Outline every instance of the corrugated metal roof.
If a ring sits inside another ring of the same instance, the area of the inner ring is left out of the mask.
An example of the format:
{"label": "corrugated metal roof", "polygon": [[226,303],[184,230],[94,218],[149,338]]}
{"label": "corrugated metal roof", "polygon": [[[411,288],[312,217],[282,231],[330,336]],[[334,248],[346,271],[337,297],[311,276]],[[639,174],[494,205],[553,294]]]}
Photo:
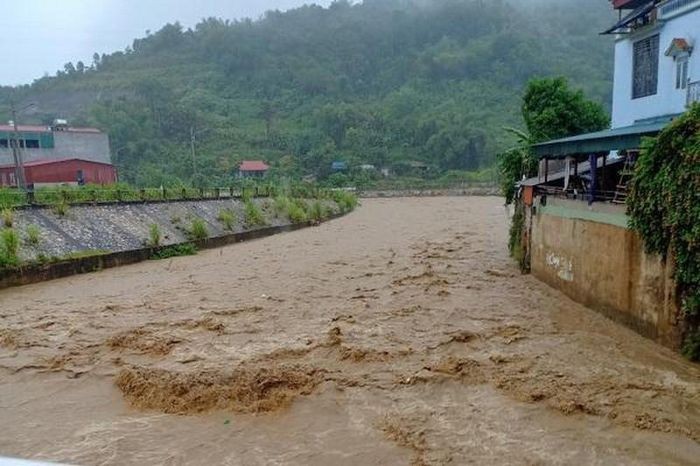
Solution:
{"label": "corrugated metal roof", "polygon": [[601,33],[602,34],[606,34],[619,33],[622,29],[627,28],[630,24],[638,19],[643,17],[651,12],[655,7],[655,5],[658,0],[648,0],[646,4],[643,4],[627,15],[612,27]]}
{"label": "corrugated metal roof", "polygon": [[241,162],[239,166],[239,170],[244,171],[253,171],[251,172],[260,171],[266,171],[270,168],[265,162],[261,161],[253,161],[247,160]]}
{"label": "corrugated metal roof", "polygon": [[[51,128],[46,126],[30,125],[18,125],[18,131],[25,132],[51,132]],[[0,125],[0,131],[11,132],[15,131],[14,127],[10,125]]]}
{"label": "corrugated metal roof", "polygon": [[[112,164],[90,160],[72,157],[73,158],[42,159],[23,162],[23,167],[28,167],[48,165],[77,161],[85,163],[96,164],[108,166],[113,166]],[[6,165],[0,165],[0,169],[7,168],[13,168],[16,166],[13,164],[8,164]]]}
{"label": "corrugated metal roof", "polygon": [[641,146],[642,137],[656,135],[669,124],[669,120],[646,123],[642,123],[630,126],[590,133],[549,141],[532,146],[535,153],[539,158],[563,158],[570,155],[584,155],[618,150],[637,149]]}

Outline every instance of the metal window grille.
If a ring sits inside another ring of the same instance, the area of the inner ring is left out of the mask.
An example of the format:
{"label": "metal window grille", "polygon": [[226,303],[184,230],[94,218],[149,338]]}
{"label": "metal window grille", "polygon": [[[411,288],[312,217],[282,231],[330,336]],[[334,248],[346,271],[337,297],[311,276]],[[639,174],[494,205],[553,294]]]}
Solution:
{"label": "metal window grille", "polygon": [[633,71],[632,99],[636,99],[657,94],[658,78],[659,56],[659,35],[655,35],[639,41],[634,44]]}

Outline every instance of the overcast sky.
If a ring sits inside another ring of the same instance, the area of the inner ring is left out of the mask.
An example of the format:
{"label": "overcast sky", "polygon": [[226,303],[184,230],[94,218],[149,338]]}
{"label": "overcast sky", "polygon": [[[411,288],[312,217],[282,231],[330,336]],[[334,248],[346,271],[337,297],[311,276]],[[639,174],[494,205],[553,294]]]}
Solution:
{"label": "overcast sky", "polygon": [[309,2],[327,6],[332,0],[56,0],[19,0],[2,2],[3,11],[0,17],[0,28],[5,56],[2,62],[6,64],[0,68],[0,85],[13,85],[30,83],[46,73],[53,74],[66,63],[81,60],[90,64],[93,52],[106,53],[122,50],[136,38],[145,35],[146,30],[156,31],[168,22],[180,21],[186,27],[194,26],[200,19],[213,16],[231,19],[247,17],[256,18],[266,11],[272,9],[286,10]]}

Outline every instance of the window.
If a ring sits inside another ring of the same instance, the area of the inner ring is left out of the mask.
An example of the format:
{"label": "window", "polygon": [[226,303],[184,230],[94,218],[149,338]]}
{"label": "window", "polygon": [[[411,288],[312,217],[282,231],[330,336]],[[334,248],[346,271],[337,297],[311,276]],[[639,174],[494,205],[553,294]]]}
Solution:
{"label": "window", "polygon": [[0,139],[0,148],[9,148],[9,140],[7,139]]}
{"label": "window", "polygon": [[679,57],[676,61],[676,89],[686,89],[688,81],[688,56],[684,57]]}
{"label": "window", "polygon": [[659,35],[655,35],[639,41],[634,44],[633,69],[632,98],[636,99],[657,94],[659,55]]}
{"label": "window", "polygon": [[37,149],[40,147],[39,140],[37,139],[27,139],[26,138],[24,147],[30,149]]}

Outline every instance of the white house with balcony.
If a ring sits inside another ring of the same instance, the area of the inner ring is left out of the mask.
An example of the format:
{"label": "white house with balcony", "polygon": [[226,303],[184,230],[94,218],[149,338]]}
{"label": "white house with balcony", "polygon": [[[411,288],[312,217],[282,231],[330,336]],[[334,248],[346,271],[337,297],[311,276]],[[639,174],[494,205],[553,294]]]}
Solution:
{"label": "white house with balcony", "polygon": [[[633,170],[643,137],[656,135],[676,117],[686,111],[692,103],[700,101],[700,0],[610,0],[619,15],[619,20],[602,34],[615,34],[615,52],[612,129],[535,144],[532,149],[540,159],[540,175],[520,186],[531,186],[534,191],[577,199],[585,199],[589,202],[608,201],[623,204],[627,195],[627,183]],[[553,167],[563,167],[563,171],[551,172],[551,160],[559,160]]]}
{"label": "white house with balcony", "polygon": [[700,38],[700,0],[614,0],[613,4],[620,12],[621,20],[605,33],[616,34],[612,128],[631,126],[641,121],[674,116],[684,112],[689,103],[700,100],[700,56],[694,52]]}

